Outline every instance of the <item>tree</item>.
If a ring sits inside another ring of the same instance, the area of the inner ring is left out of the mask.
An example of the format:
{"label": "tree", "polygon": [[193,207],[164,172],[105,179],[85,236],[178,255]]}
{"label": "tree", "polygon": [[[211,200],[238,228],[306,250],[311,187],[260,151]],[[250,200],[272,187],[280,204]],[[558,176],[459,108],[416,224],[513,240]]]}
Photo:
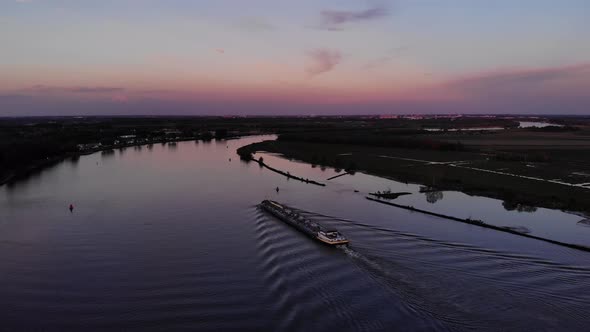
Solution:
{"label": "tree", "polygon": [[222,138],[223,138],[227,137],[228,133],[228,130],[224,128],[220,128],[215,130],[215,136],[217,139]]}
{"label": "tree", "polygon": [[427,202],[433,204],[442,199],[443,199],[444,196],[442,191],[431,190],[427,190],[425,194]]}

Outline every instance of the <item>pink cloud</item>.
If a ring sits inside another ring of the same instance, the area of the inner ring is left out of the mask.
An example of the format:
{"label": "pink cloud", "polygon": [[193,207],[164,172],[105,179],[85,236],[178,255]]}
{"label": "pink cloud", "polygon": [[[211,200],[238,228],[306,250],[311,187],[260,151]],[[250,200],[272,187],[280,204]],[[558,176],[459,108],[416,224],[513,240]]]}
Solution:
{"label": "pink cloud", "polygon": [[106,93],[121,92],[125,90],[125,88],[119,87],[97,86],[78,86],[70,87],[54,86],[40,85],[36,85],[28,89],[25,89],[26,91],[42,93],[69,93],[92,94],[99,94]]}
{"label": "pink cloud", "polygon": [[531,68],[507,70],[501,70],[469,76],[449,81],[443,85],[442,89],[457,91],[461,91],[464,95],[472,97],[488,97],[492,96],[499,97],[514,97],[537,96],[542,97],[552,95],[572,95],[587,94],[590,89],[590,64],[579,64],[579,65],[539,68]]}
{"label": "pink cloud", "polygon": [[[256,83],[248,82],[209,81],[151,82],[147,85],[123,87],[109,84],[61,86],[39,85],[23,89],[0,91],[0,115],[20,114],[75,114],[82,111],[97,114],[104,112],[118,113],[201,114],[205,112],[227,112],[249,114],[265,111],[269,114],[300,113],[362,114],[367,113],[517,113],[589,114],[590,108],[590,63],[555,67],[503,69],[440,81],[440,78],[412,82],[412,77],[406,76],[399,84],[386,80],[364,81],[361,72],[347,76],[345,72],[334,82],[297,81],[290,79],[297,70],[283,72],[284,63],[259,63],[252,72],[276,72],[268,77],[277,78]],[[340,51],[325,49],[314,49],[307,54],[309,62],[305,68],[311,77],[331,71],[343,60]]]}
{"label": "pink cloud", "polygon": [[306,72],[311,76],[314,76],[331,71],[341,62],[342,56],[340,52],[336,50],[322,49],[316,49],[308,52],[309,62],[306,68]]}
{"label": "pink cloud", "polygon": [[119,103],[125,103],[129,102],[129,97],[125,95],[116,95],[111,97],[111,101]]}

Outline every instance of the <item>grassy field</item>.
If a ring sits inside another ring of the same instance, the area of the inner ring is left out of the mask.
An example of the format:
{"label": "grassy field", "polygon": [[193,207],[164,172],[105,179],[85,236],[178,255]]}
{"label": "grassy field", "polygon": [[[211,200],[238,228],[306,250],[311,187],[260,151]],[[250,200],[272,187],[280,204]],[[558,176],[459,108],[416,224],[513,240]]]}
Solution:
{"label": "grassy field", "polygon": [[540,177],[546,179],[563,181],[569,183],[590,183],[590,126],[580,126],[577,131],[553,132],[546,132],[535,130],[516,129],[482,135],[472,135],[456,133],[447,133],[440,135],[430,135],[430,139],[438,139],[453,142],[460,142],[467,150],[478,151],[489,156],[471,164],[474,167],[512,173],[525,176]]}
{"label": "grassy field", "polygon": [[[380,146],[370,146],[368,139],[359,140],[364,144],[354,144],[337,136],[343,133],[312,133],[306,136],[289,136],[285,139],[263,142],[245,147],[241,153],[264,151],[277,153],[312,164],[330,166],[344,170],[358,170],[404,182],[417,183],[442,189],[460,190],[467,193],[502,199],[510,206],[526,205],[562,209],[590,213],[590,185],[586,188],[577,185],[590,182],[590,130],[583,126],[578,131],[550,133],[522,129],[512,129],[494,133],[442,133],[419,135],[419,140],[452,142],[463,148],[456,150],[442,150],[435,148],[426,148],[421,144],[411,148]],[[407,141],[418,136],[406,136]]]}

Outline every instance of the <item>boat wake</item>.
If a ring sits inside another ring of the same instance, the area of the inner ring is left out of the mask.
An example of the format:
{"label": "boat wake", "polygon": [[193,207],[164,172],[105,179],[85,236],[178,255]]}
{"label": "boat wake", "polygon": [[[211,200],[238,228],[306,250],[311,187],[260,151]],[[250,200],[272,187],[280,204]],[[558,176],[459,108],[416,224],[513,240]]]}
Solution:
{"label": "boat wake", "polygon": [[584,330],[585,313],[590,309],[590,270],[588,266],[571,265],[529,255],[430,238],[425,236],[310,212],[302,212],[321,223],[340,229],[351,241],[351,245],[338,247],[356,266],[415,311],[423,313],[442,323],[451,330],[477,329],[482,330],[494,330],[503,325],[507,330],[540,329],[553,329]]}
{"label": "boat wake", "polygon": [[374,274],[381,277],[387,277],[391,276],[390,271],[387,266],[382,265],[377,261],[368,257],[355,249],[350,245],[340,245],[336,247],[344,252],[348,257],[355,261],[355,263],[364,268],[371,271]]}
{"label": "boat wake", "polygon": [[[389,331],[391,326],[418,326],[423,329],[446,330],[440,323],[412,309],[391,294],[383,291],[383,287],[375,287],[374,278],[370,277],[363,268],[359,269],[357,264],[350,264],[349,257],[371,264],[371,260],[358,253],[346,245],[327,246],[311,239],[284,223],[258,209],[255,218],[255,227],[258,243],[261,266],[268,288],[266,298],[277,309],[275,323],[269,330],[295,331],[300,330],[324,330]],[[374,265],[373,270],[379,270],[378,265]]]}

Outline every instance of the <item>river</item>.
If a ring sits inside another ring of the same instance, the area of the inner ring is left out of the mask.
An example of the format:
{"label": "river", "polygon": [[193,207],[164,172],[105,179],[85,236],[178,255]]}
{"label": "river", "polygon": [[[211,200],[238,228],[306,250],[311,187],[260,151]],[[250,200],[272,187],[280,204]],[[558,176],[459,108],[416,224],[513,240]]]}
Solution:
{"label": "river", "polygon": [[[0,330],[112,330],[286,331],[499,330],[586,330],[590,301],[590,253],[378,204],[364,199],[367,191],[413,186],[361,174],[325,181],[336,172],[264,154],[266,163],[296,175],[327,183],[326,188],[288,179],[252,163],[241,162],[235,152],[238,147],[270,137],[249,137],[230,141],[194,142],[129,148],[109,153],[98,153],[63,162],[12,185],[0,187]],[[500,220],[507,216],[526,216],[516,222],[534,229],[533,216],[556,229],[574,219],[571,214],[543,209],[528,213],[505,210],[499,202],[477,197],[478,207],[460,193],[444,192],[444,198],[432,205],[422,193],[400,198],[444,210],[460,211],[468,205],[473,218]],[[255,207],[262,199],[273,199],[295,207],[327,226],[336,228],[351,240],[349,247],[331,248],[315,242]],[[590,228],[578,227],[580,235]]]}

